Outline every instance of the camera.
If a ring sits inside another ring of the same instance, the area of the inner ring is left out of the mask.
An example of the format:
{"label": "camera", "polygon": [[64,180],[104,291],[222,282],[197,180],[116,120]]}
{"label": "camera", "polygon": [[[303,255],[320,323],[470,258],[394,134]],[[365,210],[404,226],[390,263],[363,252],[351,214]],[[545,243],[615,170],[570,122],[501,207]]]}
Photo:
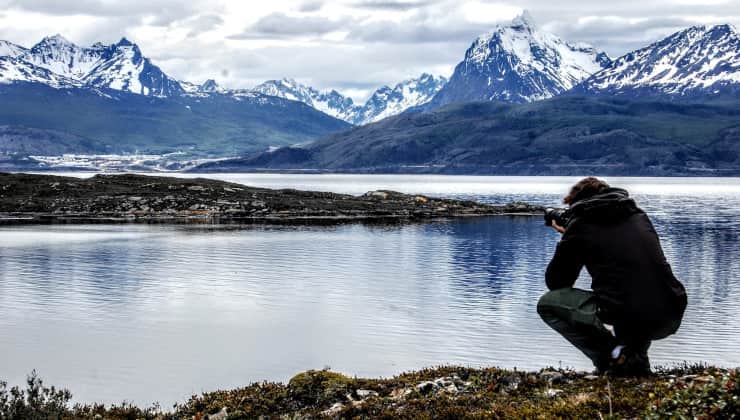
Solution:
{"label": "camera", "polygon": [[546,226],[552,226],[553,219],[559,226],[566,227],[570,219],[570,214],[568,210],[559,209],[551,208],[546,208],[544,212],[544,220]]}

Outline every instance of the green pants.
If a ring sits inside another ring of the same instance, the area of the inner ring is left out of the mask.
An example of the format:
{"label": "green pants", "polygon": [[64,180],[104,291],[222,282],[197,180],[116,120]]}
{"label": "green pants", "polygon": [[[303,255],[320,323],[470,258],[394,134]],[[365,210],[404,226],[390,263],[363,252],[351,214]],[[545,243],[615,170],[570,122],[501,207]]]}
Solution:
{"label": "green pants", "polygon": [[[612,350],[619,344],[616,339],[597,316],[598,307],[593,293],[588,291],[575,288],[564,288],[551,291],[542,296],[537,305],[537,311],[544,321],[551,327],[587,356],[598,370],[606,370],[609,365]],[[639,349],[647,355],[648,341],[646,346],[643,342],[644,349]]]}

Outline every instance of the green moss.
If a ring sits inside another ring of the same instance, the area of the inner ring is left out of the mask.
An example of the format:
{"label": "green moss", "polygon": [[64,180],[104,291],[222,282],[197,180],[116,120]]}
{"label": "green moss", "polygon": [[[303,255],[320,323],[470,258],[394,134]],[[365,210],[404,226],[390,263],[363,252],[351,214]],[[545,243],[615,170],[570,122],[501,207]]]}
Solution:
{"label": "green moss", "polygon": [[[143,409],[128,405],[106,407],[101,405],[69,407],[59,398],[49,400],[50,407],[37,401],[32,406],[0,392],[0,410],[12,406],[26,414],[34,412],[47,413],[50,408],[59,414],[56,418],[159,419],[191,419],[217,413],[226,408],[229,419],[274,418],[320,418],[329,416],[344,418],[458,419],[561,418],[718,418],[727,419],[740,418],[740,376],[737,371],[704,366],[687,366],[659,371],[657,375],[647,378],[625,378],[589,377],[582,373],[559,370],[555,380],[552,373],[511,371],[494,368],[478,369],[450,366],[403,373],[393,378],[375,379],[351,378],[335,372],[313,370],[297,374],[287,384],[266,382],[253,384],[243,388],[205,393],[197,396],[165,413],[157,406]],[[453,378],[460,385],[454,393],[441,387],[425,391],[417,389],[417,384],[443,378]],[[41,382],[34,379],[31,383],[39,389]],[[378,394],[363,392],[358,390],[373,391]],[[1,418],[17,418],[10,415]]]}
{"label": "green moss", "polygon": [[337,373],[326,370],[318,371],[310,370],[298,374],[291,379],[288,384],[289,393],[294,399],[304,406],[316,405],[321,406],[343,399],[346,394],[352,391],[353,379]]}

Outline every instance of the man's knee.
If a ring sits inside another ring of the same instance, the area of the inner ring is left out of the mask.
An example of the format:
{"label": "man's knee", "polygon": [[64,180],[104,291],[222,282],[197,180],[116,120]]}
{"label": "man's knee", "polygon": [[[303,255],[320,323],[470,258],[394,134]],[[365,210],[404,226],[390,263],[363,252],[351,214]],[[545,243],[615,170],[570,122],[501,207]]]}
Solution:
{"label": "man's knee", "polygon": [[563,293],[559,290],[551,290],[541,296],[537,304],[537,311],[541,318],[547,322],[548,320],[552,318],[557,311],[555,309],[559,307],[558,303],[560,300],[560,295]]}
{"label": "man's knee", "polygon": [[541,314],[548,311],[550,309],[560,306],[559,304],[562,299],[563,289],[558,289],[549,291],[540,297],[537,306],[537,311]]}
{"label": "man's knee", "polygon": [[552,290],[544,294],[539,300],[537,306],[537,312],[546,323],[550,324],[554,321],[565,320],[571,320],[573,316],[573,312],[576,311],[594,295],[590,292],[576,288],[562,288],[560,289]]}

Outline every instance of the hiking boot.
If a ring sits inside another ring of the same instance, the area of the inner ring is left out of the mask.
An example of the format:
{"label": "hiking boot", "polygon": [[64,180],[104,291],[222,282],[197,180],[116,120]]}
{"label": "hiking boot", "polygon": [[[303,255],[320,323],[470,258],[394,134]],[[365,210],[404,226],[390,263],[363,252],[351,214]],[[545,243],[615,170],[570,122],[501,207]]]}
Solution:
{"label": "hiking boot", "polygon": [[618,357],[614,359],[607,374],[611,376],[622,377],[643,377],[652,375],[648,355],[633,351],[629,347],[625,347],[620,353]]}

